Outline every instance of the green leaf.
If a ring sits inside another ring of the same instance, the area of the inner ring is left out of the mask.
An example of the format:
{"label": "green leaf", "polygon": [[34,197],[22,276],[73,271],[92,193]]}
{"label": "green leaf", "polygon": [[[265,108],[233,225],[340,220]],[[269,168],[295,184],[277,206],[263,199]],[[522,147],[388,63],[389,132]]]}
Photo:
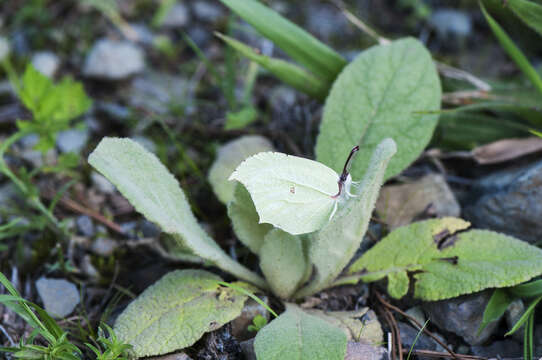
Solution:
{"label": "green leaf", "polygon": [[246,189],[242,184],[238,183],[235,188],[234,199],[228,203],[228,216],[230,217],[234,231],[238,239],[254,253],[256,254],[260,254],[260,249],[263,243],[264,238],[269,231],[273,229],[272,225],[264,223],[259,223],[259,217],[250,195]]}
{"label": "green leaf", "polygon": [[486,326],[491,322],[499,320],[503,315],[508,307],[514,300],[508,293],[505,289],[496,289],[493,294],[485,308],[482,320],[477,334],[479,335]]}
{"label": "green leaf", "polygon": [[172,235],[183,246],[189,249],[196,255],[213,263],[222,269],[262,288],[266,288],[265,281],[260,277],[232,259],[214,242],[198,223],[192,212],[185,196],[177,181],[160,162],[157,157],[132,140],[116,138],[104,138],[89,157],[89,163],[111,181],[131,203],[137,211],[141,213],[149,220],[157,224],[167,233]]}
{"label": "green leaf", "polygon": [[246,135],[233,140],[220,147],[217,152],[217,157],[209,170],[208,179],[216,195],[220,201],[226,204],[234,198],[234,191],[236,183],[228,180],[229,177],[241,162],[250,156],[261,152],[272,151],[273,147],[269,140],[261,136],[255,135]]}
{"label": "green leaf", "polygon": [[289,298],[297,288],[305,276],[307,264],[302,241],[300,237],[289,234],[279,229],[273,229],[266,235],[259,253],[260,261],[260,267],[274,294],[284,299]]}
{"label": "green leaf", "polygon": [[539,297],[532,301],[531,303],[525,311],[524,313],[512,328],[512,329],[508,331],[504,336],[508,336],[512,334],[518,330],[534,313],[536,307],[538,303],[542,300],[542,296],[539,296]]}
{"label": "green leaf", "polygon": [[508,0],[506,4],[523,22],[541,35],[542,35],[542,6],[533,1],[519,0]]}
{"label": "green leaf", "polygon": [[194,343],[206,332],[215,330],[240,315],[245,301],[247,297],[233,289],[221,287],[218,283],[221,279],[217,276],[208,272],[200,270],[177,270],[167,274],[154,284],[148,288],[126,308],[116,321],[114,329],[119,341],[133,345],[133,352],[139,357],[163,354],[187,347]]}
{"label": "green leaf", "polygon": [[244,106],[240,111],[234,112],[228,112],[226,115],[226,121],[224,126],[224,130],[230,130],[243,129],[256,120],[258,116],[258,112],[256,108],[252,106]]}
{"label": "green leaf", "polygon": [[396,146],[394,141],[390,139],[384,139],[375,149],[364,178],[359,186],[360,192],[355,194],[356,196],[348,201],[337,213],[333,219],[320,231],[311,235],[309,243],[309,262],[314,268],[314,273],[309,283],[294,295],[297,298],[311,295],[331,285],[335,279],[352,258],[359,247],[365,233],[377,199],[380,188],[384,180],[384,175],[389,162],[396,151]]}
{"label": "green leaf", "polygon": [[385,138],[393,138],[397,144],[397,155],[391,160],[386,175],[386,179],[398,174],[418,157],[430,140],[438,119],[438,114],[426,114],[440,109],[441,93],[439,77],[430,54],[420,42],[410,37],[384,45],[377,45],[363,52],[343,70],[335,82],[327,99],[316,147],[316,159],[338,171],[342,168],[345,154],[355,145],[360,145],[360,155],[354,159],[351,171],[353,179],[361,178],[367,168],[370,157],[377,145]]}
{"label": "green leaf", "polygon": [[321,42],[304,30],[283,17],[279,14],[271,9],[254,0],[220,0],[227,6],[244,20],[255,28],[259,33],[273,42],[293,59],[305,67],[313,74],[323,79],[326,83],[331,84],[342,69],[346,65],[346,61],[336,52],[326,45]]}
{"label": "green leaf", "polygon": [[542,80],[536,70],[532,66],[521,50],[516,46],[512,40],[496,21],[491,16],[486,10],[482,3],[480,2],[481,9],[490,27],[501,45],[506,52],[530,81],[537,90],[542,94]]}
{"label": "green leaf", "polygon": [[259,331],[254,342],[254,348],[258,360],[343,360],[345,356],[347,340],[345,334],[338,328],[315,316],[306,313],[294,304],[287,304],[286,311]]}
{"label": "green leaf", "polygon": [[251,60],[257,63],[269,71],[279,79],[285,83],[293,87],[298,90],[318,99],[323,100],[329,91],[329,85],[314,75],[308,72],[302,68],[296,65],[283,60],[273,58],[256,53],[252,48],[230,37],[218,33],[214,33],[230,46]]}
{"label": "green leaf", "polygon": [[[429,301],[441,300],[475,292],[492,287],[498,288],[512,286],[528,280],[542,273],[542,250],[512,237],[486,230],[472,230],[455,234],[465,229],[471,224],[458,218],[443,218],[420,222],[396,229],[368,251],[350,267],[349,273],[359,273],[360,278],[365,281],[375,281],[397,273],[416,272],[411,276],[414,280],[414,297]],[[399,299],[407,292],[389,294]]]}
{"label": "green leaf", "polygon": [[517,297],[522,297],[522,298],[538,296],[542,295],[542,279],[534,281],[524,284],[517,285],[508,289],[507,290],[513,295]]}

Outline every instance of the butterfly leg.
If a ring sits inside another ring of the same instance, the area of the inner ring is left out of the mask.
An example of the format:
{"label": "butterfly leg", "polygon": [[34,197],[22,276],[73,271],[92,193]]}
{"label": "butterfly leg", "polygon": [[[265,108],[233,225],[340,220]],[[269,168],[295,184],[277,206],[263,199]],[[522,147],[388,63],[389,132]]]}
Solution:
{"label": "butterfly leg", "polygon": [[338,201],[335,201],[333,209],[329,217],[329,221],[331,221],[331,220],[335,214],[337,210],[338,206]]}

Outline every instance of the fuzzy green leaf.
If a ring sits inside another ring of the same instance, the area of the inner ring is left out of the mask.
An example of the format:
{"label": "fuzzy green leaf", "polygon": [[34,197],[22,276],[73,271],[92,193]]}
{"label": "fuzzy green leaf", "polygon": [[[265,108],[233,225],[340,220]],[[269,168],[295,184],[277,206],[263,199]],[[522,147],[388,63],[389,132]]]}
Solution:
{"label": "fuzzy green leaf", "polygon": [[[396,277],[396,273],[414,272],[414,296],[423,300],[432,301],[450,298],[479,291],[488,288],[498,288],[512,286],[528,280],[542,273],[542,250],[512,237],[486,230],[473,230],[454,234],[469,227],[469,223],[457,218],[443,218],[420,222],[396,229],[368,251],[350,267],[349,273],[361,273],[360,278],[365,281],[375,281],[389,276]],[[394,291],[398,286],[389,287],[394,282],[388,282],[389,295],[399,298],[406,294],[405,287],[401,292]]]}
{"label": "fuzzy green leaf", "polygon": [[339,54],[304,30],[283,17],[279,14],[271,9],[254,0],[220,0],[227,6],[238,15],[251,25],[261,34],[272,41],[293,59],[306,68],[313,74],[323,79],[326,83],[331,84],[338,74],[347,63]]}
{"label": "fuzzy green leaf", "polygon": [[295,236],[278,229],[273,229],[266,235],[260,251],[260,267],[274,294],[284,299],[289,298],[297,288],[304,276],[307,265],[302,241],[299,236]]}
{"label": "fuzzy green leaf", "polygon": [[237,182],[233,200],[228,203],[228,215],[232,223],[233,229],[238,239],[254,253],[259,255],[264,238],[269,231],[273,229],[272,224],[259,223],[259,216],[254,205],[249,193],[243,185]]}
{"label": "fuzzy green leaf", "polygon": [[542,35],[542,5],[532,1],[522,0],[508,0],[506,3],[507,5],[523,22],[541,35]]}
{"label": "fuzzy green leaf", "polygon": [[350,199],[343,207],[339,209],[334,217],[326,226],[316,233],[310,235],[309,248],[309,261],[314,267],[315,272],[309,284],[296,293],[295,297],[299,298],[313,294],[329,286],[348,263],[354,255],[360,244],[365,233],[377,199],[381,185],[384,181],[384,175],[389,162],[397,149],[394,141],[390,139],[385,139],[375,149],[364,178],[359,187],[360,191],[355,197]]}
{"label": "fuzzy green leaf", "polygon": [[145,290],[137,299],[133,301],[117,319],[114,330],[120,342],[132,344],[134,353],[139,357],[163,354],[187,347],[195,342],[206,332],[215,330],[240,315],[245,301],[247,297],[233,289],[221,287],[218,283],[222,279],[211,273],[200,270],[177,270],[167,274],[154,284]]}
{"label": "fuzzy green leaf", "polygon": [[294,304],[287,304],[287,310],[259,331],[254,342],[254,348],[258,360],[343,360],[346,352],[347,339],[342,330],[315,316],[306,313]]}
{"label": "fuzzy green leaf", "polygon": [[293,87],[298,90],[318,99],[323,100],[327,94],[330,86],[314,75],[308,72],[302,68],[296,65],[283,60],[273,58],[256,53],[252,48],[230,37],[217,33],[220,38],[230,46],[240,53],[269,71],[279,79],[285,83]]}
{"label": "fuzzy green leaf", "polygon": [[316,147],[316,159],[339,172],[344,164],[344,155],[355,145],[360,145],[360,152],[353,162],[351,172],[354,179],[362,177],[367,168],[371,154],[379,143],[385,138],[393,138],[397,144],[397,155],[391,160],[386,175],[386,179],[398,174],[419,156],[431,138],[438,119],[438,115],[425,113],[440,110],[441,92],[440,81],[430,54],[420,42],[410,38],[395,41],[387,45],[377,45],[363,52],[343,70],[335,82],[327,99]]}
{"label": "fuzzy green leaf", "polygon": [[515,45],[513,41],[508,35],[486,10],[482,3],[480,2],[481,9],[491,29],[501,45],[506,52],[530,81],[537,90],[542,94],[542,79],[521,50]]}
{"label": "fuzzy green leaf", "polygon": [[111,181],[131,203],[137,211],[141,213],[149,220],[157,224],[167,233],[172,235],[180,244],[202,258],[210,261],[220,268],[233,274],[242,279],[264,288],[267,287],[263,279],[229,257],[203,229],[198,223],[192,212],[185,196],[177,181],[160,162],[156,156],[137,143],[129,139],[111,138],[104,138],[89,157],[89,163]]}
{"label": "fuzzy green leaf", "polygon": [[236,183],[228,180],[229,177],[238,165],[244,160],[250,156],[258,153],[273,150],[272,144],[265,137],[254,135],[247,135],[228,142],[219,148],[217,154],[218,154],[209,171],[208,179],[212,186],[213,190],[220,201],[226,204],[234,198],[234,191]]}

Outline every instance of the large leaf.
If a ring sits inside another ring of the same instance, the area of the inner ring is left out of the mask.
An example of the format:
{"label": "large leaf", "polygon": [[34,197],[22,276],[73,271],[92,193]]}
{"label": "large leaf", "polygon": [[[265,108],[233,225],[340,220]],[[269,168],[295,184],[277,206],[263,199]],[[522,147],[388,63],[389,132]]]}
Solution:
{"label": "large leaf", "polygon": [[542,274],[542,250],[512,237],[486,230],[473,230],[454,234],[469,227],[470,223],[456,218],[442,218],[415,223],[395,230],[368,251],[350,267],[349,273],[359,273],[363,281],[373,281],[388,277],[388,291],[392,297],[399,298],[405,295],[409,287],[408,273],[414,272],[414,296],[429,301],[445,299],[479,291],[488,288],[506,287],[518,284]]}
{"label": "large leaf", "polygon": [[288,304],[285,312],[259,331],[254,342],[254,348],[258,360],[343,360],[346,352],[347,339],[342,330],[315,316],[306,313],[295,305]]}
{"label": "large leaf", "polygon": [[240,315],[247,297],[234,289],[221,287],[218,283],[220,277],[208,272],[200,270],[177,270],[167,274],[154,284],[148,288],[126,308],[116,321],[114,329],[120,341],[131,344],[135,353],[139,357],[163,354],[187,347],[195,342],[206,332],[215,330]]}
{"label": "large leaf", "polygon": [[508,0],[506,3],[507,5],[523,22],[541,35],[542,35],[542,5],[539,4],[533,1],[521,0]]}
{"label": "large leaf", "polygon": [[486,10],[482,3],[480,2],[481,9],[491,29],[501,45],[506,52],[530,81],[537,90],[542,94],[542,79],[540,76],[520,49],[515,45],[513,41],[508,35]]}
{"label": "large leaf", "polygon": [[220,201],[226,204],[233,199],[234,195],[235,183],[228,180],[229,177],[239,164],[248,157],[257,153],[265,151],[272,151],[273,147],[269,140],[261,136],[255,135],[246,135],[225,144],[218,149],[217,156],[209,171],[208,179],[212,186],[213,190]]}
{"label": "large leaf", "polygon": [[304,277],[307,265],[305,252],[303,248],[303,242],[299,236],[294,236],[279,229],[275,229],[266,234],[260,253],[260,267],[274,294],[284,299],[289,298],[297,288]]}
{"label": "large leaf", "polygon": [[380,188],[384,180],[384,175],[389,162],[396,151],[396,146],[394,140],[386,139],[378,145],[373,154],[366,173],[360,186],[360,191],[355,198],[350,199],[328,224],[318,232],[311,235],[309,251],[309,262],[314,266],[314,273],[309,284],[296,293],[294,297],[299,298],[313,294],[331,285],[337,276],[353,257],[360,244],[365,233],[379,193]]}
{"label": "large leaf", "polygon": [[266,287],[265,281],[260,277],[232,259],[214,242],[198,223],[190,208],[186,198],[177,181],[160,162],[156,156],[145,149],[140,145],[130,139],[110,138],[104,138],[89,157],[89,163],[110,180],[131,203],[137,211],[143,214],[149,220],[159,225],[163,231],[172,235],[185,247],[189,249],[196,255],[210,261],[220,268],[233,274],[242,279],[261,287]]}
{"label": "large leaf", "polygon": [[310,72],[326,81],[327,83],[331,83],[347,62],[336,52],[318,40],[301,28],[284,18],[279,14],[271,9],[254,0],[220,0],[227,6],[257,30],[261,34],[272,41],[293,59],[307,68]]}
{"label": "large leaf", "polygon": [[316,147],[316,159],[339,172],[344,163],[344,156],[355,144],[360,145],[360,155],[354,159],[351,173],[355,180],[361,178],[367,168],[370,157],[377,145],[385,138],[391,137],[397,142],[398,154],[391,160],[386,174],[386,178],[396,175],[417,158],[430,140],[438,119],[438,115],[426,113],[440,109],[441,90],[439,78],[430,54],[420,42],[411,38],[393,41],[390,45],[377,45],[363,52],[343,70],[335,82],[327,99]]}
{"label": "large leaf", "polygon": [[254,205],[249,193],[243,185],[237,182],[233,200],[228,203],[228,216],[230,217],[234,231],[238,239],[254,253],[259,254],[265,236],[273,227],[272,225],[264,223],[259,223],[259,216]]}
{"label": "large leaf", "polygon": [[323,81],[316,76],[302,68],[296,65],[283,60],[269,57],[258,53],[248,46],[230,37],[220,34],[216,34],[230,46],[243,55],[265,68],[282,81],[298,90],[318,99],[323,100],[329,91],[329,84]]}

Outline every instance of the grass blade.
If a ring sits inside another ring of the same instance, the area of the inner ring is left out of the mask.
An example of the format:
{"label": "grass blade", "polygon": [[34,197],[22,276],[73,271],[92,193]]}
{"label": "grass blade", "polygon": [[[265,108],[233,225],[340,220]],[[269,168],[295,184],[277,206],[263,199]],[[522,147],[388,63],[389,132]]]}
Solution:
{"label": "grass blade", "polygon": [[541,5],[531,1],[521,0],[508,0],[507,4],[514,13],[528,26],[534,30],[542,36],[542,7]]}
{"label": "grass blade", "polygon": [[231,288],[249,297],[265,308],[268,311],[275,317],[278,317],[278,314],[271,309],[267,304],[251,292],[240,286],[235,285],[227,282],[220,281],[217,283],[223,286]]}
{"label": "grass blade", "polygon": [[533,335],[534,315],[534,311],[533,311],[528,318],[527,323],[524,329],[524,360],[531,360],[533,357]]}
{"label": "grass blade", "polygon": [[250,47],[230,37],[219,33],[214,33],[220,38],[236,50],[251,60],[257,63],[269,71],[282,81],[298,90],[318,99],[323,100],[326,96],[330,86],[300,67],[283,60],[271,58],[257,53]]}
{"label": "grass blade", "polygon": [[[512,295],[523,298],[527,297],[542,296],[542,279],[534,281],[512,287],[507,290],[512,294]],[[541,135],[542,138],[542,134]]]}
{"label": "grass blade", "polygon": [[542,296],[540,296],[534,300],[525,311],[524,313],[516,323],[511,330],[510,330],[504,335],[506,336],[510,335],[517,331],[529,318],[534,312],[536,305],[542,300]]}
{"label": "grass blade", "polygon": [[540,93],[542,93],[542,80],[536,71],[529,62],[526,57],[519,48],[515,45],[511,39],[496,21],[491,16],[486,10],[482,3],[480,2],[481,9],[490,27],[505,51],[512,59]]}
{"label": "grass blade", "polygon": [[509,296],[505,289],[500,288],[495,290],[486,307],[483,314],[482,323],[481,323],[477,333],[479,335],[486,326],[491,322],[498,320],[503,315],[510,304],[513,300],[513,298]]}
{"label": "grass blade", "polygon": [[328,84],[332,83],[338,74],[347,63],[339,54],[304,30],[283,17],[273,10],[254,0],[221,0],[221,2],[251,25],[262,35],[272,41],[292,58],[316,76],[325,80]]}

